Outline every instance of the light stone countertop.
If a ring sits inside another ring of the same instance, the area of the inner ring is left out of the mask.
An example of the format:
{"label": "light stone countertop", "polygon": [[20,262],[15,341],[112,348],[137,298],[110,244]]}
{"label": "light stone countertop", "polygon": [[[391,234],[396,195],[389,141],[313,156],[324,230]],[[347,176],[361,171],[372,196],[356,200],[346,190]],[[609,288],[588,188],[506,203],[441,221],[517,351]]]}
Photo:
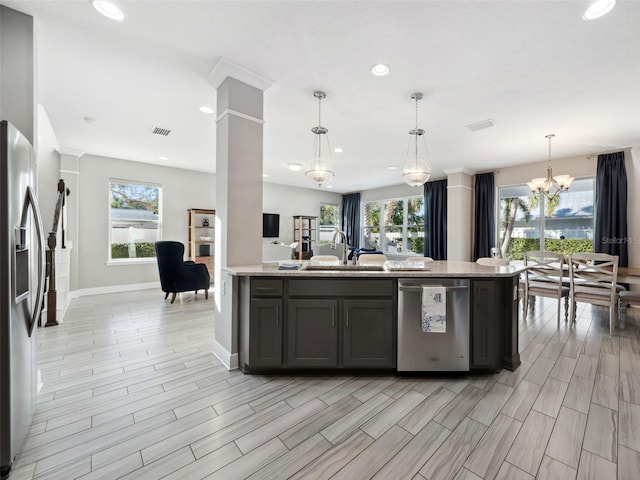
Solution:
{"label": "light stone countertop", "polygon": [[499,267],[478,265],[474,262],[448,261],[436,261],[428,262],[426,269],[408,270],[386,270],[382,271],[349,269],[345,270],[304,270],[309,263],[308,261],[302,261],[303,268],[299,270],[278,270],[278,263],[267,263],[256,265],[239,266],[222,268],[226,272],[234,276],[265,277],[313,277],[317,278],[330,277],[383,278],[409,278],[414,277],[423,278],[436,277],[440,278],[449,277],[476,277],[480,278],[495,277],[512,277],[525,270],[522,265],[512,265]]}

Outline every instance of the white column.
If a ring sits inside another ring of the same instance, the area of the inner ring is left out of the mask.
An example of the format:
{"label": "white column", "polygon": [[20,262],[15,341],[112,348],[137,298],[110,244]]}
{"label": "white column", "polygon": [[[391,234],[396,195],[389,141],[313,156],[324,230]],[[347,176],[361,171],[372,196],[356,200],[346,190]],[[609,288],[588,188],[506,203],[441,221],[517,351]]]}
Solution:
{"label": "white column", "polygon": [[228,369],[237,368],[238,291],[236,279],[223,271],[224,267],[261,263],[262,220],[263,108],[263,91],[270,87],[273,82],[225,59],[221,59],[211,73],[208,79],[217,92],[216,151],[216,217],[214,278],[216,311],[214,353]]}
{"label": "white column", "polygon": [[456,261],[470,261],[472,256],[472,243],[473,221],[472,209],[473,201],[473,182],[473,172],[465,169],[457,169],[453,170],[445,170],[447,176],[447,260]]}
{"label": "white column", "polygon": [[72,248],[70,256],[70,291],[78,290],[78,254],[80,246],[78,242],[79,200],[80,178],[79,160],[84,155],[85,151],[67,147],[55,147],[60,156],[60,178],[64,179],[66,187],[70,190],[70,194],[66,200],[66,227],[65,238],[68,243],[71,243]]}

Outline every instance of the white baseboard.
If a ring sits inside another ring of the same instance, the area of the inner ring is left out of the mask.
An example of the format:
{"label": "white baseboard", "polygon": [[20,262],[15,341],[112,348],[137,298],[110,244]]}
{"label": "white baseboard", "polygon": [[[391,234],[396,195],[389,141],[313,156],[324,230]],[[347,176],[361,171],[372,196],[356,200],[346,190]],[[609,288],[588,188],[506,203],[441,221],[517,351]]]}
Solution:
{"label": "white baseboard", "polygon": [[228,370],[233,370],[238,369],[238,353],[232,354],[228,351],[218,342],[214,340],[212,352]]}
{"label": "white baseboard", "polygon": [[116,285],[100,287],[86,288],[75,290],[70,293],[70,297],[77,298],[84,296],[102,294],[113,293],[156,288],[160,289],[160,282],[149,282],[145,283]]}

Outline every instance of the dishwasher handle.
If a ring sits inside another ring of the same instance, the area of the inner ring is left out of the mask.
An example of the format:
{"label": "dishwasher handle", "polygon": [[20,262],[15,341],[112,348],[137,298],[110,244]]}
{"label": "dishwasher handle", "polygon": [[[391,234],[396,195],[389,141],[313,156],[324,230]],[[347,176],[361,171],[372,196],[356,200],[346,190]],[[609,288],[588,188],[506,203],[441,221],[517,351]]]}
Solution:
{"label": "dishwasher handle", "polygon": [[[400,291],[422,291],[423,287],[423,286],[399,286],[398,289]],[[455,291],[464,290],[468,289],[468,286],[464,285],[460,285],[462,286],[449,286],[445,288],[447,292],[451,291]],[[435,285],[430,284],[426,285],[423,285],[426,286],[438,286],[440,285]]]}

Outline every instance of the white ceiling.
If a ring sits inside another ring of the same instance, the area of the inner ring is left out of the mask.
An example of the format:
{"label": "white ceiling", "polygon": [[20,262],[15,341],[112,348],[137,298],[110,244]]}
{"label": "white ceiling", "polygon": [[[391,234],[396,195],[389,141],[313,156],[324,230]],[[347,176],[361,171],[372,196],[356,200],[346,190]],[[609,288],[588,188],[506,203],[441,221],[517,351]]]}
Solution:
{"label": "white ceiling", "polygon": [[[401,173],[414,116],[413,91],[426,93],[420,105],[420,127],[425,129],[435,178],[444,176],[443,171],[461,167],[481,171],[546,159],[546,133],[556,133],[552,148],[553,158],[585,155],[640,143],[640,1],[621,1],[609,15],[588,23],[580,18],[589,1],[229,1],[115,1],[126,14],[126,22],[116,23],[96,13],[89,0],[65,1],[19,1],[2,1],[8,6],[35,16],[38,25],[38,101],[45,107],[61,145],[99,155],[211,172],[215,170],[215,116],[198,112],[199,105],[215,105],[215,92],[205,80],[220,56],[276,81],[264,95],[264,172],[276,183],[313,188],[302,172],[289,172],[286,162],[310,163],[313,138],[310,129],[317,124],[317,103],[312,94],[317,88],[327,92],[322,118],[333,146],[342,146],[345,153],[334,154],[334,192],[346,192],[402,183]],[[391,75],[375,78],[368,69],[377,62],[390,64]],[[472,134],[465,125],[491,118],[496,126]],[[167,138],[149,134],[153,125],[173,130]],[[87,124],[84,116],[98,120]]]}

